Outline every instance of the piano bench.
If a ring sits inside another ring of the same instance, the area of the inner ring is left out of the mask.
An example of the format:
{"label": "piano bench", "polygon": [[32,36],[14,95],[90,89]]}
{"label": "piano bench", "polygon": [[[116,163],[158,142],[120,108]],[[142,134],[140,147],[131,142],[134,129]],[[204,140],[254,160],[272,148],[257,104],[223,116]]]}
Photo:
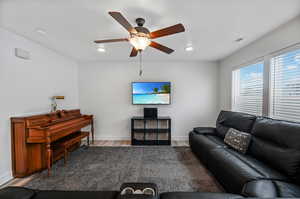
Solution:
{"label": "piano bench", "polygon": [[66,165],[67,158],[69,151],[69,149],[73,147],[75,144],[79,144],[80,143],[82,139],[86,137],[87,139],[87,143],[89,147],[89,132],[85,131],[81,131],[73,135],[67,139],[62,142],[61,143],[61,147],[63,148],[64,152],[64,162]]}

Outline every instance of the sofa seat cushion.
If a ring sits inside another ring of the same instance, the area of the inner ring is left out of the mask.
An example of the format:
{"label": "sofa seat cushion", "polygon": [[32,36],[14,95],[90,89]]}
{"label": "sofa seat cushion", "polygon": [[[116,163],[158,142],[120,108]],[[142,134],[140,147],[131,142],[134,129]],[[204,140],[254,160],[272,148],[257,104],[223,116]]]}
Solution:
{"label": "sofa seat cushion", "polygon": [[207,166],[214,175],[225,189],[227,191],[233,193],[241,193],[244,184],[250,181],[264,178],[263,174],[243,161],[238,157],[233,154],[229,151],[223,148],[217,148],[208,152],[208,161]]}
{"label": "sofa seat cushion", "polygon": [[258,160],[251,156],[242,154],[233,150],[229,148],[225,150],[227,150],[244,162],[257,171],[263,175],[265,179],[278,180],[284,180],[288,181],[288,177],[285,175],[272,168],[266,164],[261,161]]}
{"label": "sofa seat cushion", "polygon": [[33,190],[21,187],[6,187],[0,190],[0,198],[3,199],[30,199],[34,198],[35,194],[35,191]]}
{"label": "sofa seat cushion", "polygon": [[210,150],[216,148],[225,146],[225,145],[222,140],[222,139],[216,136],[209,136],[198,134],[194,132],[190,132],[190,141],[192,142],[191,144],[194,149],[201,150]]}
{"label": "sofa seat cushion", "polygon": [[223,147],[227,148],[227,146],[224,142],[224,140],[220,137],[219,136],[207,135],[206,137],[210,140],[217,144],[219,147]]}
{"label": "sofa seat cushion", "polygon": [[209,158],[209,154],[208,153],[209,151],[219,147],[222,147],[222,145],[217,143],[219,141],[217,141],[218,139],[217,138],[215,142],[214,139],[217,136],[209,136],[198,134],[193,131],[191,133],[190,131],[189,138],[190,146],[192,150],[199,159],[204,163],[206,163]]}
{"label": "sofa seat cushion", "polygon": [[52,190],[50,191],[37,191],[36,197],[33,198],[36,199],[65,199],[67,198],[74,199],[115,199],[118,197],[119,193],[118,191],[58,191]]}
{"label": "sofa seat cushion", "polygon": [[215,193],[197,192],[168,192],[160,194],[160,199],[235,199],[244,198],[240,195],[231,194],[225,193]]}

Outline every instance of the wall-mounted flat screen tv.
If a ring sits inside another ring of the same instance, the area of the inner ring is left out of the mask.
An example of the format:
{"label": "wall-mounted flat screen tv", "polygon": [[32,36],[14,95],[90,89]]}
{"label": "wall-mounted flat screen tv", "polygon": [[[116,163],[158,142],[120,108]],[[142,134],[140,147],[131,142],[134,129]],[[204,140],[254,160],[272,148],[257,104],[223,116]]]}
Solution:
{"label": "wall-mounted flat screen tv", "polygon": [[133,82],[132,85],[132,104],[137,105],[167,105],[171,103],[171,83],[169,82]]}

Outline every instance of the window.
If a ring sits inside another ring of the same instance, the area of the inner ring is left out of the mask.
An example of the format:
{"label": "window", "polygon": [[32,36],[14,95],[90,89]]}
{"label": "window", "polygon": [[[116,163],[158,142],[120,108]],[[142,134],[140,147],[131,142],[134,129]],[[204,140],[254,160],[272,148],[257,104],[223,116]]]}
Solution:
{"label": "window", "polygon": [[300,121],[300,49],[284,53],[276,56],[271,59],[270,71],[271,76],[270,89],[270,117],[278,119],[288,120],[295,121]]}
{"label": "window", "polygon": [[263,73],[264,65],[262,61],[257,63],[253,64],[233,71],[232,92],[232,107],[233,111],[243,112],[256,115],[262,115],[263,101]]}
{"label": "window", "polygon": [[253,64],[242,67],[236,70],[232,71],[232,110],[261,116],[262,115],[277,119],[300,122],[300,43],[280,51],[276,53],[263,56],[262,61],[258,61]]}

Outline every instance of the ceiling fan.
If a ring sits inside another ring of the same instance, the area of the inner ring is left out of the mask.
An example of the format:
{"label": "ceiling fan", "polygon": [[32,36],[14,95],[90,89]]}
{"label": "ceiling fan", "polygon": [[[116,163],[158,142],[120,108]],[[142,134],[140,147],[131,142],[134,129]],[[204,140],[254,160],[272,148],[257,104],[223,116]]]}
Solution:
{"label": "ceiling fan", "polygon": [[156,49],[168,54],[169,54],[175,51],[174,50],[167,47],[156,42],[152,41],[152,39],[153,39],[174,34],[182,32],[186,31],[185,30],[184,26],[182,24],[178,24],[165,28],[156,31],[150,32],[147,28],[143,27],[144,23],[145,23],[145,19],[141,18],[136,18],[137,27],[133,27],[120,12],[109,12],[110,15],[118,22],[128,31],[130,35],[129,38],[112,39],[104,40],[97,40],[93,42],[97,43],[101,43],[120,42],[129,41],[133,46],[132,50],[129,57],[133,57],[137,56],[138,52],[144,51],[146,47],[149,46]]}

